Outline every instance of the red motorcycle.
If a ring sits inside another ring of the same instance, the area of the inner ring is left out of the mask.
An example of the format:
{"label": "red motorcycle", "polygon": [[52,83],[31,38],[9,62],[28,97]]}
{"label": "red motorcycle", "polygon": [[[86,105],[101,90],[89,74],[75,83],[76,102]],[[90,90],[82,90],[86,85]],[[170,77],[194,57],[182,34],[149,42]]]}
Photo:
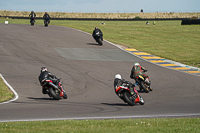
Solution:
{"label": "red motorcycle", "polygon": [[63,97],[65,99],[67,99],[67,95],[62,86],[62,82],[61,84],[60,79],[57,79],[57,83],[58,83],[57,85],[53,83],[54,82],[50,79],[46,79],[42,81],[41,84],[44,90],[45,89],[47,93],[51,98],[52,96],[55,100],[59,100]]}
{"label": "red motorcycle", "polygon": [[[126,81],[123,79],[122,79],[120,74],[116,74],[118,75],[115,75],[114,86],[115,92],[124,102],[130,104],[128,105],[133,106],[137,103],[141,104],[139,105],[144,105],[144,101],[141,96],[140,96],[135,88],[135,85],[128,81]],[[131,95],[130,87],[132,86],[133,90],[134,90],[134,94]]]}

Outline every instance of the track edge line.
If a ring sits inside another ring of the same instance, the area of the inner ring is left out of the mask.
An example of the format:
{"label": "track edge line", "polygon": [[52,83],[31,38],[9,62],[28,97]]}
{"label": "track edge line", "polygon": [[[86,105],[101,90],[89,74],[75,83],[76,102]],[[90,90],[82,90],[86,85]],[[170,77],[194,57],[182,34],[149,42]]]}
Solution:
{"label": "track edge line", "polygon": [[7,86],[13,93],[15,95],[14,98],[11,99],[7,101],[0,103],[0,105],[3,104],[9,103],[18,99],[19,97],[19,96],[15,90],[13,88],[5,79],[1,73],[0,72],[0,76],[4,82]]}

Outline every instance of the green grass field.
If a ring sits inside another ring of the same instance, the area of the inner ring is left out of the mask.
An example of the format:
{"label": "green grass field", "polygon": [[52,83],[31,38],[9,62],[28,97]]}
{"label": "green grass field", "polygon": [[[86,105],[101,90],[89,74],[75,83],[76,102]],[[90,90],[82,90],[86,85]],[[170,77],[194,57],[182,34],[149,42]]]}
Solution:
{"label": "green grass field", "polygon": [[[132,48],[168,59],[169,59],[193,66],[200,67],[200,44],[199,46],[200,38],[199,39],[200,30],[199,25],[182,26],[180,21],[157,21],[156,25],[152,25],[152,20],[148,26],[145,21],[105,21],[106,25],[100,25],[101,21],[60,21],[52,20],[50,25],[57,25],[70,27],[78,29],[89,33],[93,33],[92,32],[95,26],[97,26],[103,31],[105,39],[116,44],[123,45],[127,47]],[[139,119],[117,120],[77,120],[55,121],[48,121],[26,122],[12,122],[0,123],[0,132],[42,132],[46,133],[55,132],[120,132],[136,132],[140,133],[147,132],[153,133],[157,132],[158,133],[162,132],[167,133],[187,133],[185,132],[200,133],[200,118],[182,118],[180,119]],[[9,20],[9,24],[29,24],[29,20],[0,19],[0,23],[4,23],[5,20]],[[43,25],[43,20],[36,20],[36,24]]]}
{"label": "green grass field", "polygon": [[24,133],[39,133],[37,132],[46,133],[132,133],[130,132],[139,133],[147,133],[145,132],[152,133],[199,133],[200,131],[200,119],[198,118],[183,118],[171,119],[173,118],[165,119],[160,119],[156,118],[158,119],[130,119],[122,120],[124,119],[102,120],[73,120],[51,121],[45,121],[23,122],[10,122],[0,123],[0,132],[3,133],[19,133],[17,132]]}

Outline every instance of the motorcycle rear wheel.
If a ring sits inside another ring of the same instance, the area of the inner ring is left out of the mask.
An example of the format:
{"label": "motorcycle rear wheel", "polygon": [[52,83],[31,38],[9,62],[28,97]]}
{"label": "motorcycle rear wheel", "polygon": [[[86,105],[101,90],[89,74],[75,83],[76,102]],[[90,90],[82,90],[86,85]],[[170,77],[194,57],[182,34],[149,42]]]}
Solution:
{"label": "motorcycle rear wheel", "polygon": [[56,100],[60,100],[61,98],[59,94],[56,94],[56,93],[52,87],[50,87],[49,90],[50,95]]}
{"label": "motorcycle rear wheel", "polygon": [[99,45],[103,45],[101,38],[99,36],[98,41]]}
{"label": "motorcycle rear wheel", "polygon": [[142,81],[141,81],[140,85],[145,92],[148,93],[149,93],[149,90],[147,85]]}
{"label": "motorcycle rear wheel", "polygon": [[135,100],[130,93],[126,92],[123,93],[123,98],[125,102],[129,104],[130,106],[134,106],[135,104]]}

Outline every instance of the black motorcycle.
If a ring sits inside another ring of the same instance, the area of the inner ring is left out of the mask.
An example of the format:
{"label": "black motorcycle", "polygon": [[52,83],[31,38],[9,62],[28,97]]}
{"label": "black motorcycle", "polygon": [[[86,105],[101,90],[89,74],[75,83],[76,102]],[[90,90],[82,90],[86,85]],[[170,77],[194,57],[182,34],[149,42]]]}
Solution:
{"label": "black motorcycle", "polygon": [[100,45],[103,45],[103,41],[102,43],[103,39],[102,36],[100,32],[97,32],[94,36],[95,41]]}
{"label": "black motorcycle", "polygon": [[[140,96],[135,88],[135,85],[128,81],[126,81],[123,79],[121,79],[115,78],[114,83],[114,88],[115,92],[119,98],[120,98],[126,103],[127,103],[131,106],[133,106],[137,103],[141,104],[139,105],[144,105],[144,101],[141,96]],[[130,88],[132,85],[134,93],[132,96],[131,93]]]}
{"label": "black motorcycle", "polygon": [[58,84],[59,85],[54,84],[51,79],[46,79],[42,81],[41,84],[43,88],[44,89],[45,89],[47,95],[48,93],[49,97],[52,97],[56,100],[60,100],[62,96],[65,100],[66,99],[68,98],[66,93],[63,88],[62,83],[61,84],[60,79],[57,80]]}
{"label": "black motorcycle", "polygon": [[44,19],[44,26],[47,27],[48,27],[49,23],[50,22],[48,18]]}
{"label": "black motorcycle", "polygon": [[148,93],[150,93],[148,92],[153,90],[151,86],[151,82],[150,82],[149,78],[145,78],[141,75],[138,75],[135,79],[137,85],[139,86],[140,90],[144,90],[144,92]]}
{"label": "black motorcycle", "polygon": [[32,17],[31,18],[30,22],[32,26],[34,25],[35,21],[35,17],[34,16]]}

